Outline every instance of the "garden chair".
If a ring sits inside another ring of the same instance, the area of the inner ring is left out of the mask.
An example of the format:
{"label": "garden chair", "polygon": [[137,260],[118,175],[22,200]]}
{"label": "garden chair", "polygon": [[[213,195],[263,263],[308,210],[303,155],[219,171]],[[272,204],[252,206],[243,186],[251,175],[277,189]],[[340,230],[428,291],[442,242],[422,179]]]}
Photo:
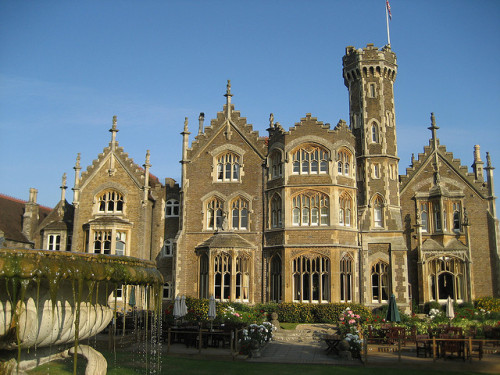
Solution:
{"label": "garden chair", "polygon": [[424,358],[427,358],[427,355],[432,356],[432,343],[429,338],[429,334],[423,334],[421,335],[416,335],[415,337],[416,349],[416,353],[417,357],[419,357],[423,355]]}
{"label": "garden chair", "polygon": [[449,340],[445,340],[441,341],[440,349],[440,353],[441,357],[446,358],[447,354],[451,356],[455,353],[459,358],[463,358],[465,362],[465,344],[463,340],[456,340],[464,337],[459,337],[455,335],[449,334],[441,334],[440,337],[442,339],[451,339]]}

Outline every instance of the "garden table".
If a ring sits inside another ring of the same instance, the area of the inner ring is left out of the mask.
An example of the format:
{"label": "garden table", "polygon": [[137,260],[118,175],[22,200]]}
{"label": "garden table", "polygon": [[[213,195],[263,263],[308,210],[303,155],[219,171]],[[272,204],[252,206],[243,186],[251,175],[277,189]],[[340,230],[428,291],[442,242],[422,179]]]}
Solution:
{"label": "garden table", "polygon": [[338,346],[342,340],[342,337],[339,335],[325,335],[323,338],[326,344],[327,344],[327,348],[326,350],[327,354],[333,352],[338,355],[339,354],[339,350]]}

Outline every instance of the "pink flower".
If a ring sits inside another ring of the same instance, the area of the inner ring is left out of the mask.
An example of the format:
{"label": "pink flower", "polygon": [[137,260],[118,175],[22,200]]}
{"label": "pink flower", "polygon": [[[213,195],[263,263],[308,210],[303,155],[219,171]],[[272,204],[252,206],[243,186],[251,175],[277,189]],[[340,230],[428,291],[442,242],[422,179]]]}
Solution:
{"label": "pink flower", "polygon": [[344,317],[340,317],[340,320],[343,321],[344,319]]}
{"label": "pink flower", "polygon": [[354,324],[356,321],[353,319],[351,319],[351,321],[350,319],[348,323],[350,324]]}

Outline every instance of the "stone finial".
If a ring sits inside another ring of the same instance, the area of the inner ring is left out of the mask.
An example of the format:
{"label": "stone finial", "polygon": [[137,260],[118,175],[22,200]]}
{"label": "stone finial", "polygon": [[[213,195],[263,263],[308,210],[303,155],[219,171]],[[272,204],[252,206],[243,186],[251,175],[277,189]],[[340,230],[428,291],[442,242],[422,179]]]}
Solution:
{"label": "stone finial", "polygon": [[411,165],[413,168],[415,161],[415,157],[414,153],[412,153],[411,158]]}
{"label": "stone finial", "polygon": [[147,150],[146,154],[145,165],[146,166],[150,166],[150,150]]}
{"label": "stone finial", "polygon": [[274,127],[274,114],[272,113],[270,113],[269,120],[269,126],[272,130]]}
{"label": "stone finial", "polygon": [[436,126],[435,116],[433,112],[431,114],[431,126],[427,129],[431,130],[432,136],[432,138],[434,149],[437,149],[437,144],[438,146],[437,139],[437,135],[436,131],[440,128]]}
{"label": "stone finial", "polygon": [[112,127],[109,131],[112,133],[111,142],[111,146],[114,151],[116,147],[116,134],[119,130],[117,128],[117,116],[115,115],[114,114],[112,123]]}
{"label": "stone finial", "polygon": [[184,132],[188,132],[188,117],[185,117],[184,126]]}
{"label": "stone finial", "polygon": [[230,80],[227,80],[226,91],[225,97],[226,96],[232,96],[231,91],[231,85]]}
{"label": "stone finial", "polygon": [[491,162],[491,158],[489,152],[486,152],[487,166],[489,168],[491,168],[492,167]]}
{"label": "stone finial", "polygon": [[203,132],[204,120],[205,116],[204,112],[200,112],[199,119],[198,117],[199,123],[199,130],[198,135],[201,135]]}
{"label": "stone finial", "polygon": [[81,159],[81,153],[77,153],[77,156],[75,165],[74,169],[81,169],[80,163]]}

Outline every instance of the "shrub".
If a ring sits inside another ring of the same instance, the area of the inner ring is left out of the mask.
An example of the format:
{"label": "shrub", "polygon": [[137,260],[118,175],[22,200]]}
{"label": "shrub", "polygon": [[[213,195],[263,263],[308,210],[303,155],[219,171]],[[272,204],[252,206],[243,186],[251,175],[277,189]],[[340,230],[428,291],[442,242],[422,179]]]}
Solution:
{"label": "shrub", "polygon": [[500,313],[500,298],[488,297],[484,297],[477,299],[475,302],[475,307],[479,309],[483,309],[486,311],[494,312],[496,313]]}

